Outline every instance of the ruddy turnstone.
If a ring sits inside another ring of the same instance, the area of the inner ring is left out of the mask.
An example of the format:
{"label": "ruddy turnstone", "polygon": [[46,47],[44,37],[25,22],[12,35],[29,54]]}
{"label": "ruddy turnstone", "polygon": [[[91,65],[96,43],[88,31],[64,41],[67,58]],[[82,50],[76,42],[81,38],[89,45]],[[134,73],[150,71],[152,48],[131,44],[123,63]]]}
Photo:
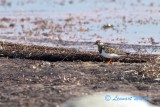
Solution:
{"label": "ruddy turnstone", "polygon": [[98,46],[98,50],[100,54],[100,55],[106,58],[110,58],[109,62],[107,63],[112,64],[112,58],[118,58],[119,57],[128,55],[129,53],[124,52],[117,49],[117,48],[105,45],[104,46],[104,42],[103,44],[100,40],[98,40],[94,43]]}

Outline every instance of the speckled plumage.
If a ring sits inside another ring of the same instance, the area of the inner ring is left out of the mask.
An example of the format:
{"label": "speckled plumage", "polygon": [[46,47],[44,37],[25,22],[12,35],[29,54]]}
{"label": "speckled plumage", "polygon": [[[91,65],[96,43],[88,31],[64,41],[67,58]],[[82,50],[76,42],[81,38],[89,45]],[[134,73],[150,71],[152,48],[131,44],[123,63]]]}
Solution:
{"label": "speckled plumage", "polygon": [[98,46],[98,50],[101,55],[108,58],[120,57],[121,56],[125,56],[128,54],[125,52],[121,51],[114,47],[105,45],[99,40],[97,40],[95,44]]}

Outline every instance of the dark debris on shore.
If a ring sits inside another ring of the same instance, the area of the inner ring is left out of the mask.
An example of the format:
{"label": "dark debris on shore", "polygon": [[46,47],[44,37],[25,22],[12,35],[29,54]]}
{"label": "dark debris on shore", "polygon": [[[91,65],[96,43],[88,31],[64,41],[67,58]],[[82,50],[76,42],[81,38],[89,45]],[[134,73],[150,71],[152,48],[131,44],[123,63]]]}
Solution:
{"label": "dark debris on shore", "polygon": [[[98,55],[98,52],[93,52],[81,51],[74,49],[56,48],[42,46],[38,46],[34,45],[30,46],[20,44],[16,44],[8,43],[0,41],[0,56],[3,57],[15,58],[19,58],[24,59],[22,58],[36,60],[53,61],[99,61],[104,61],[104,59]],[[152,59],[156,59],[154,58],[158,56],[156,55],[144,55],[132,54],[127,56],[126,56],[119,59],[114,59],[114,61],[118,61],[128,63],[139,63],[151,61]],[[107,58],[106,60],[108,60]]]}
{"label": "dark debris on shore", "polygon": [[0,107],[11,107],[13,106],[20,107],[24,106],[29,107],[57,107],[68,99],[80,96],[85,93],[91,93],[99,91],[116,91],[129,92],[138,95],[151,98],[152,99],[151,103],[158,105],[160,105],[159,92],[160,85],[159,78],[160,72],[159,63],[154,63],[154,58],[158,56],[154,55],[130,55],[119,59],[115,59],[115,61],[119,61],[121,62],[116,62],[111,65],[109,65],[98,61],[103,61],[101,57],[99,57],[97,52],[84,52],[73,49],[55,48],[40,46],[28,46],[24,45],[0,42],[0,91],[1,89],[0,98]]}

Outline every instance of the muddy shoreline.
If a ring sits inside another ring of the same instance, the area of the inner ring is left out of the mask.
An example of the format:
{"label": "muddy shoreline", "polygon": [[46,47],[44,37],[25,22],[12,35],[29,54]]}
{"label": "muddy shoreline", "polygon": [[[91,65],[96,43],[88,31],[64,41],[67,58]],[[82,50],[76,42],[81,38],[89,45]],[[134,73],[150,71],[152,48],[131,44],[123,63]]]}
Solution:
{"label": "muddy shoreline", "polygon": [[[155,61],[155,56],[142,57],[141,61],[143,60],[146,62],[134,62],[134,57],[135,60],[140,59],[135,56],[126,57],[119,61],[115,60],[115,62],[111,65],[103,63],[101,59],[96,58],[93,60],[97,53],[86,53],[78,51],[73,51],[73,54],[70,54],[70,60],[66,60],[62,61],[65,55],[72,52],[67,49],[58,49],[46,47],[30,46],[21,45],[5,43],[1,42],[0,73],[0,91],[1,89],[0,98],[0,107],[9,107],[13,106],[20,107],[32,107],[30,106],[39,107],[58,107],[62,103],[71,98],[82,95],[88,93],[103,91],[114,91],[129,92],[135,95],[139,95],[150,98],[152,99],[151,103],[158,105],[160,105],[160,88],[159,73],[160,75],[159,65]],[[43,59],[45,55],[49,58],[52,56],[53,58],[62,56],[60,60],[45,60]],[[127,62],[127,58],[128,59],[133,62]],[[84,61],[83,58],[87,58]]]}
{"label": "muddy shoreline", "polygon": [[[30,45],[14,44],[1,41],[0,42],[0,56],[3,57],[16,58],[37,60],[50,61],[86,61],[106,61],[110,59],[104,59],[100,56],[99,56],[98,52],[82,51],[80,51],[76,49],[57,48],[48,47],[44,46]],[[116,59],[113,60],[116,61],[130,63],[148,62],[149,62],[153,59],[154,59],[159,55],[153,55],[147,54],[149,55],[137,54],[130,54],[130,55]]]}
{"label": "muddy shoreline", "polygon": [[[104,91],[114,91],[127,92],[151,99],[150,103],[160,106],[160,50],[160,45],[159,32],[160,24],[159,11],[160,2],[157,0],[150,1],[140,0],[131,1],[127,0],[64,0],[36,0],[1,0],[0,3],[0,70],[0,107],[57,107],[61,104],[69,99],[89,93]],[[97,40],[99,40],[110,45],[115,46],[127,52],[136,53],[113,60],[113,64],[109,65],[103,62],[109,60],[101,58],[96,51],[97,47],[92,44]]]}
{"label": "muddy shoreline", "polygon": [[[140,95],[144,97],[147,97],[152,99],[151,103],[158,105],[160,105],[160,81],[152,81],[156,78],[149,74],[150,78],[143,78],[142,74],[140,74],[141,70],[143,70],[138,67],[142,67],[145,65],[142,63],[115,63],[112,65],[108,65],[103,63],[97,62],[52,62],[42,61],[23,59],[9,59],[1,57],[0,60],[0,88],[1,92],[0,97],[0,103],[1,107],[9,107],[13,106],[20,107],[24,106],[25,107],[32,107],[30,106],[39,107],[56,107],[60,104],[71,98],[82,95],[86,93],[89,93],[103,91],[114,91],[129,92],[135,95]],[[131,70],[139,71],[138,75],[133,72],[127,73]]]}

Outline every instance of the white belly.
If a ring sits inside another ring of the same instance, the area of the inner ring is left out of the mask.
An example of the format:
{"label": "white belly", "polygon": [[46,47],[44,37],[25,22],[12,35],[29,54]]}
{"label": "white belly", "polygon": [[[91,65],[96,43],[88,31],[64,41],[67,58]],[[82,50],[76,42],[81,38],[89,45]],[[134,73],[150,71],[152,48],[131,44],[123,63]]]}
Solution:
{"label": "white belly", "polygon": [[103,49],[102,52],[103,53],[99,54],[106,58],[116,58],[121,56],[122,55],[118,55],[113,53],[114,54],[105,53],[105,51]]}

